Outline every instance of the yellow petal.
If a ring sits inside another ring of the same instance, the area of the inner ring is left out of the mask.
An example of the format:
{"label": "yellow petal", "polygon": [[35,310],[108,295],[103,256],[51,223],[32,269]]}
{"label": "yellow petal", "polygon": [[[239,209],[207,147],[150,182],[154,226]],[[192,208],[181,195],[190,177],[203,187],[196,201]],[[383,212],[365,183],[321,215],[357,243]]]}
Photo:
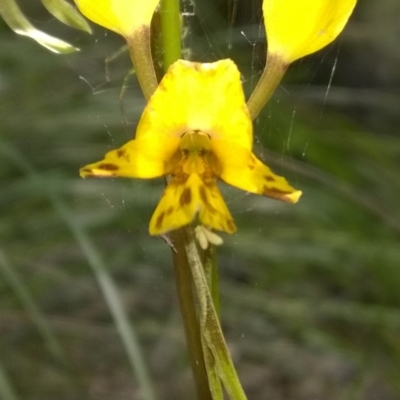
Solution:
{"label": "yellow petal", "polygon": [[252,125],[245,102],[239,71],[232,60],[223,60],[213,63],[197,63],[179,60],[170,67],[145,109],[138,125],[136,136],[138,139],[144,137],[151,137],[155,140],[162,139],[166,137],[181,137],[185,132],[194,130],[204,132],[212,138],[223,138],[250,150],[252,146]]}
{"label": "yellow petal", "polygon": [[200,222],[210,228],[231,233],[236,231],[235,224],[214,180],[210,180],[204,181],[198,174],[192,174],[182,180],[182,177],[176,177],[168,184],[158,205],[151,219],[149,230],[151,235],[160,235],[191,223],[198,213]]}
{"label": "yellow petal", "polygon": [[176,145],[175,150],[171,145],[172,143],[153,142],[146,140],[131,140],[119,149],[108,152],[103,160],[88,165],[80,169],[80,173],[82,177],[118,177],[141,178],[153,178],[162,176],[172,172],[174,164],[174,155],[179,145],[179,141],[176,141]]}
{"label": "yellow petal", "polygon": [[152,16],[160,0],[74,0],[80,11],[90,20],[97,24],[124,36],[129,36],[143,25],[149,26],[151,22]]}
{"label": "yellow petal", "polygon": [[263,11],[267,37],[269,54],[278,54],[285,62],[290,63],[300,58],[317,51],[330,43],[340,34],[348,20],[356,4],[356,0],[263,0]]}
{"label": "yellow petal", "polygon": [[269,167],[264,164],[251,152],[245,149],[238,147],[224,141],[218,143],[214,142],[213,151],[218,160],[214,160],[213,170],[218,174],[219,178],[229,184],[245,191],[281,200],[292,203],[296,203],[299,199],[302,193],[301,191],[295,189],[289,185],[285,178],[277,175],[272,172]]}

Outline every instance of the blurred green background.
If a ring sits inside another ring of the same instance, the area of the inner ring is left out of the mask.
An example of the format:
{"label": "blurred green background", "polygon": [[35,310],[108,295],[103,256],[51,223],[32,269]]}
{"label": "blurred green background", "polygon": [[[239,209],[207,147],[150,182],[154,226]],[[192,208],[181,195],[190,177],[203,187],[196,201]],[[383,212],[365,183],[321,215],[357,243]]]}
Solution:
{"label": "blurred green background", "polygon": [[[163,187],[163,181],[81,180],[77,169],[130,139],[144,104],[134,76],[123,84],[130,67],[128,54],[107,61],[124,44],[121,38],[98,27],[92,36],[61,25],[45,12],[39,1],[18,2],[33,24],[80,47],[79,54],[54,55],[27,38],[17,36],[0,20],[0,397],[6,400],[95,399],[149,399],[143,386],[147,374],[157,399],[193,399],[193,385],[178,308],[170,252],[163,239],[148,236],[147,225]],[[298,205],[287,205],[220,185],[239,229],[236,235],[224,236],[225,244],[219,250],[223,328],[248,399],[301,400],[400,399],[400,136],[400,2],[364,0],[359,3],[345,31],[333,45],[294,64],[255,125],[255,153],[305,193]],[[184,1],[185,55],[192,60],[209,61],[231,56],[241,68],[247,93],[255,85],[263,64],[265,49],[259,1],[197,0],[194,7],[189,1]],[[144,364],[135,373],[130,365],[141,358],[134,346],[136,337]],[[121,304],[132,325],[125,327]]]}

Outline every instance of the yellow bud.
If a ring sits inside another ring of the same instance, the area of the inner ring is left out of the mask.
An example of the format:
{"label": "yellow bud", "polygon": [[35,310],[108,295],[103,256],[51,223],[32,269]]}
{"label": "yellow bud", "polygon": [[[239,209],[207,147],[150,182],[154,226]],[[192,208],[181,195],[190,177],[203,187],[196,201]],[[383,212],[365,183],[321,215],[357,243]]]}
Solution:
{"label": "yellow bud", "polygon": [[264,19],[268,44],[268,53],[276,55],[288,64],[300,58],[317,51],[329,44],[340,34],[347,22],[356,4],[356,0],[263,0],[263,9]]}
{"label": "yellow bud", "polygon": [[152,16],[160,0],[74,0],[80,11],[90,20],[97,24],[124,36],[129,37],[143,25],[149,26],[151,22]]}

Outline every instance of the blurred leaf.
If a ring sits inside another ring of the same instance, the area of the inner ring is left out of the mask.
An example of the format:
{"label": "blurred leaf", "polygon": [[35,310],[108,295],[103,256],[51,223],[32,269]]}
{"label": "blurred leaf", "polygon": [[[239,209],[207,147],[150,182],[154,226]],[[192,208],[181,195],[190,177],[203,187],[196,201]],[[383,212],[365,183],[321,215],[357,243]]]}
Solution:
{"label": "blurred leaf", "polygon": [[14,391],[10,382],[0,363],[0,390],[1,398],[4,400],[18,400],[18,398]]}
{"label": "blurred leaf", "polygon": [[89,33],[92,33],[90,26],[81,14],[70,4],[63,0],[41,0],[45,8],[57,19],[65,24],[74,28],[82,30]]}
{"label": "blurred leaf", "polygon": [[79,50],[68,43],[39,30],[34,27],[25,17],[14,0],[2,0],[0,3],[0,14],[12,30],[16,33],[25,36],[27,36],[36,41],[41,45],[51,51],[64,54],[73,52]]}
{"label": "blurred leaf", "polygon": [[53,356],[55,360],[63,362],[65,355],[57,338],[47,322],[46,318],[40,310],[33,297],[13,266],[10,263],[2,249],[0,247],[0,273],[13,290],[15,294],[31,317],[41,334],[50,352]]}

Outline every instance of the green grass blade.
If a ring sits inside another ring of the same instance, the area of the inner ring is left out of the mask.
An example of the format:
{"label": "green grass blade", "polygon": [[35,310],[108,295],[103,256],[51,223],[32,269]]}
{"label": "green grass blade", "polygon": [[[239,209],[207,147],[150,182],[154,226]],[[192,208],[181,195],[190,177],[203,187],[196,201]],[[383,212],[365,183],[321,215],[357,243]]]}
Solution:
{"label": "green grass blade", "polygon": [[130,322],[119,294],[118,289],[113,281],[101,256],[91,241],[89,237],[83,228],[76,220],[61,197],[49,189],[45,181],[16,149],[4,142],[0,142],[0,153],[11,161],[40,187],[47,195],[51,203],[70,229],[81,248],[87,260],[95,275],[104,297],[112,315],[132,369],[138,381],[143,393],[143,399],[148,400],[156,400],[156,398],[151,382],[141,351],[137,336]]}
{"label": "green grass blade", "polygon": [[19,400],[13,389],[8,377],[5,372],[1,364],[0,365],[0,398],[3,400]]}
{"label": "green grass blade", "polygon": [[46,321],[45,317],[37,306],[31,294],[13,266],[10,263],[1,247],[0,250],[0,272],[3,276],[5,280],[14,291],[16,295],[34,322],[43,338],[50,352],[55,359],[61,362],[65,362],[65,357],[61,345]]}
{"label": "green grass blade", "polygon": [[0,14],[11,29],[17,34],[29,37],[37,42],[44,47],[53,52],[65,54],[79,50],[68,43],[35,28],[27,19],[16,4],[14,0],[1,0],[0,5]]}
{"label": "green grass blade", "polygon": [[71,27],[84,31],[88,33],[92,33],[90,26],[81,14],[69,3],[64,0],[41,0],[45,8],[56,18],[63,23]]}

